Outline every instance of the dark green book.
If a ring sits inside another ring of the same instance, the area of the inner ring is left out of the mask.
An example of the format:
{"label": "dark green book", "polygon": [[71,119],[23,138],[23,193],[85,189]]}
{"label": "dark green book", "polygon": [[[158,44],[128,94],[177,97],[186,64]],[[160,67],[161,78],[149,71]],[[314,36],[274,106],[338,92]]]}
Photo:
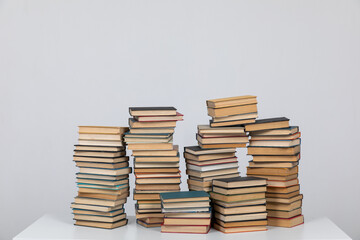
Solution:
{"label": "dark green book", "polygon": [[204,201],[209,200],[210,195],[206,192],[204,191],[182,191],[178,192],[172,192],[160,193],[160,197],[163,202],[179,202],[198,201]]}

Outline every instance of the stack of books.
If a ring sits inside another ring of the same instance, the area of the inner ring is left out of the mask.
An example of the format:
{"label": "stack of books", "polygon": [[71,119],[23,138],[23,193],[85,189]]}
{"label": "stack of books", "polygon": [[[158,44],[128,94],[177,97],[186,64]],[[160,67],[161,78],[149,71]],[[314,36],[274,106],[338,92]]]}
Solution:
{"label": "stack of books", "polygon": [[213,207],[215,212],[214,215],[214,222],[213,227],[218,230],[225,233],[236,233],[243,232],[262,231],[267,230],[267,220],[265,192],[266,192],[266,179],[254,177],[234,177],[236,178],[217,179],[213,181],[213,189],[210,194],[214,204]]}
{"label": "stack of books", "polygon": [[248,96],[243,96],[224,98],[209,100],[207,100],[207,107],[208,115],[212,117],[212,120],[210,120],[210,126],[215,127],[236,126],[255,122],[255,120],[258,116],[257,111],[257,101],[256,96],[246,95]]}
{"label": "stack of books", "polygon": [[298,177],[298,166],[300,158],[300,146],[301,142],[299,128],[295,126],[289,126],[289,119],[282,117],[278,118],[264,119],[258,120],[252,124],[246,125],[245,130],[250,133],[251,137],[250,143],[248,147],[248,154],[253,156],[253,160],[249,162],[249,166],[247,169],[247,175],[266,178],[268,186],[266,195],[268,216],[268,225],[273,226],[288,227],[292,227],[303,223],[304,219],[301,208],[303,195],[300,192],[300,187]]}
{"label": "stack of books", "polygon": [[187,181],[189,190],[198,191],[203,191],[207,192],[211,191],[212,181],[214,179],[223,178],[227,178],[239,176],[238,165],[237,157],[235,155],[236,151],[235,148],[204,149],[198,146],[190,146],[184,148],[184,159],[185,157],[188,179]]}
{"label": "stack of books", "polygon": [[176,108],[172,107],[132,107],[128,109],[132,118],[129,119],[130,130],[126,133],[124,138],[134,158],[134,171],[136,179],[134,193],[134,200],[137,200],[136,209],[136,213],[137,223],[146,227],[159,227],[163,221],[163,214],[161,211],[160,193],[180,191],[180,178],[178,146],[173,145],[173,135],[176,122],[183,119],[183,115],[177,112]]}
{"label": "stack of books", "polygon": [[161,193],[160,195],[161,199],[162,211],[165,216],[163,224],[161,226],[161,232],[170,233],[202,233],[204,234],[209,232],[211,224],[211,217],[210,198],[209,194],[203,191],[184,191],[182,192],[177,192]]}
{"label": "stack of books", "polygon": [[110,229],[122,226],[127,224],[126,215],[124,211],[124,205],[129,194],[129,174],[132,170],[129,166],[129,159],[126,155],[125,146],[123,139],[123,134],[129,130],[125,127],[82,126],[79,126],[79,139],[74,151],[74,160],[77,166],[80,170],[77,176],[78,195],[75,199],[71,206],[74,214],[75,225]]}

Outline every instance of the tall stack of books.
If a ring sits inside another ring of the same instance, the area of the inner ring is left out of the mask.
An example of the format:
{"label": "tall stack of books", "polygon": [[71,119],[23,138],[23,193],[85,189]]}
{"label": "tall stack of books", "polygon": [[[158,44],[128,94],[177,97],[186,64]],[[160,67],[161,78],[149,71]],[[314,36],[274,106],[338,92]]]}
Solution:
{"label": "tall stack of books", "polygon": [[211,127],[215,127],[236,126],[255,122],[255,120],[258,116],[257,111],[257,101],[256,96],[245,95],[247,96],[242,96],[207,100],[207,107],[208,115],[212,117],[210,124]]}
{"label": "tall stack of books", "polygon": [[124,211],[124,205],[129,194],[129,174],[132,170],[129,166],[129,158],[126,156],[125,145],[123,141],[123,135],[129,129],[125,127],[82,126],[79,126],[79,139],[74,151],[74,160],[77,166],[80,170],[77,176],[78,195],[75,199],[71,206],[74,214],[75,225],[110,229],[122,226],[127,224],[126,215]]}
{"label": "tall stack of books", "polygon": [[161,232],[170,233],[208,233],[210,229],[211,222],[211,218],[210,201],[209,194],[203,191],[185,191],[181,192],[160,193],[162,207],[162,211],[165,215],[164,222],[161,226]]}
{"label": "tall stack of books", "polygon": [[163,221],[163,215],[161,208],[160,193],[180,191],[180,178],[178,146],[173,145],[173,135],[176,122],[183,119],[183,115],[177,112],[176,108],[172,107],[132,107],[128,109],[132,118],[129,119],[130,130],[125,135],[125,140],[134,157],[134,171],[136,179],[134,193],[134,200],[137,200],[136,209],[136,213],[137,223],[146,227],[159,227]]}
{"label": "tall stack of books", "polygon": [[214,217],[214,228],[225,233],[234,233],[256,231],[262,231],[267,230],[267,224],[266,217],[267,219],[265,194],[266,190],[266,179],[254,177],[237,177],[233,178],[229,178],[213,180],[213,189],[210,193],[214,203],[213,207],[215,212]]}
{"label": "tall stack of books", "polygon": [[266,178],[268,186],[266,196],[268,216],[268,225],[273,226],[288,227],[292,227],[303,223],[304,219],[301,208],[303,195],[300,192],[300,187],[298,177],[298,167],[300,156],[300,146],[301,142],[299,128],[294,126],[289,126],[289,119],[282,117],[278,118],[264,119],[258,120],[252,124],[246,125],[245,130],[250,133],[251,137],[250,143],[248,147],[248,154],[253,156],[253,160],[249,162],[249,166],[247,169],[247,175]]}

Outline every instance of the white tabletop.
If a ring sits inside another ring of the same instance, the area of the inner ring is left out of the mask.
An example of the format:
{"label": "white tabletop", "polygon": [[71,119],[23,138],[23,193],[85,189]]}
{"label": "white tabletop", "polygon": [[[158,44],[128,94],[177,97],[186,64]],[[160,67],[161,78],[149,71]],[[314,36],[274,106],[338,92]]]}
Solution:
{"label": "white tabletop", "polygon": [[227,239],[240,240],[244,239],[249,240],[263,240],[267,239],[284,240],[309,239],[351,239],[344,232],[328,219],[324,218],[309,220],[305,219],[305,224],[292,228],[269,227],[268,231],[244,233],[224,234],[213,229],[207,234],[188,234],[160,233],[160,228],[145,228],[135,223],[135,218],[131,216],[126,226],[111,230],[74,226],[71,215],[62,216],[51,214],[46,214],[28,227],[14,238],[14,240],[55,239],[94,239],[105,240],[112,239],[117,240],[121,239],[132,240],[138,239],[145,240],[155,239],[174,240],[182,240],[186,239],[197,240],[212,240]]}

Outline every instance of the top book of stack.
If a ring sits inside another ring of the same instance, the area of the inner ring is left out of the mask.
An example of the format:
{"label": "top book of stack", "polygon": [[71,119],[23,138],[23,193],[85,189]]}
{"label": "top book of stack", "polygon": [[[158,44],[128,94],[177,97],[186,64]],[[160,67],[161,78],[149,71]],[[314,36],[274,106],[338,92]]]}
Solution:
{"label": "top book of stack", "polygon": [[207,100],[208,115],[212,117],[210,124],[211,127],[216,127],[233,126],[246,124],[253,123],[258,116],[257,111],[257,101],[256,96],[247,95],[243,96],[215,99],[211,100]]}

